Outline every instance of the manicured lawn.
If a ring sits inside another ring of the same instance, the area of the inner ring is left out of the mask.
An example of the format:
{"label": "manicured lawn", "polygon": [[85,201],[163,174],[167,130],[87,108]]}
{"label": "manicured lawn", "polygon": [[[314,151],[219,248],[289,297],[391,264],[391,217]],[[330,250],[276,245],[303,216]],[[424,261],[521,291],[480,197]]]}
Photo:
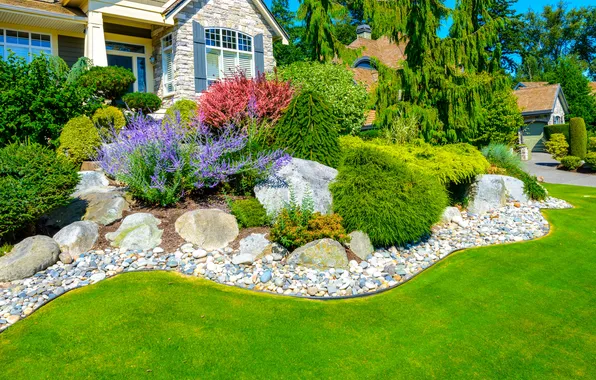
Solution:
{"label": "manicured lawn", "polygon": [[377,296],[344,301],[322,302],[259,294],[168,273],[129,273],[64,295],[0,335],[0,378],[273,378],[539,378],[596,378],[596,189],[567,186],[547,186],[552,194],[571,201],[578,208],[571,210],[550,210],[545,213],[554,226],[554,233],[538,241],[463,251],[450,257],[401,287]]}

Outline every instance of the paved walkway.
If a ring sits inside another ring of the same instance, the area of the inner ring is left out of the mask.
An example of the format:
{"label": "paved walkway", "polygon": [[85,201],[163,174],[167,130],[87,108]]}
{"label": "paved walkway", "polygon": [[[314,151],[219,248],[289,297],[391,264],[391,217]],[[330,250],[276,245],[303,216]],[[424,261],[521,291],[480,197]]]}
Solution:
{"label": "paved walkway", "polygon": [[525,166],[528,172],[534,175],[543,177],[545,182],[549,183],[575,185],[582,186],[596,187],[596,174],[588,174],[572,172],[568,172],[563,170],[557,170],[556,167],[559,163],[555,160],[547,153],[532,152],[532,159],[524,163]]}

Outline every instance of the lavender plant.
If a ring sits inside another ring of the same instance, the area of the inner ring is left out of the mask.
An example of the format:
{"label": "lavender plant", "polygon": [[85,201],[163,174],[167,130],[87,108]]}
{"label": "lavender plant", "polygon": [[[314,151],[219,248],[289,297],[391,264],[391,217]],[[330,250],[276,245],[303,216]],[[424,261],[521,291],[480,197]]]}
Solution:
{"label": "lavender plant", "polygon": [[101,166],[107,174],[128,185],[133,196],[148,203],[164,206],[175,203],[194,189],[213,188],[245,173],[255,171],[264,176],[276,171],[288,162],[290,157],[281,150],[257,152],[247,148],[249,137],[246,130],[232,125],[213,131],[204,124],[201,117],[191,123],[191,128],[185,127],[178,116],[175,120],[169,119],[162,123],[139,114],[133,117],[128,126],[113,136],[113,144],[104,144],[97,155]]}

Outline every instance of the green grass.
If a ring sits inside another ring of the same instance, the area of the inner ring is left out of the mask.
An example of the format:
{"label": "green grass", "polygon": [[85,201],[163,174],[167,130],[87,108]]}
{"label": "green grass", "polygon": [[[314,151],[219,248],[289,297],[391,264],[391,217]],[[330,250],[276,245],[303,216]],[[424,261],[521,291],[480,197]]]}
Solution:
{"label": "green grass", "polygon": [[550,193],[569,200],[578,208],[571,210],[547,210],[546,215],[554,225],[554,232],[545,238],[530,242],[462,251],[439,263],[401,287],[373,297],[329,302],[296,299],[256,293],[170,273],[136,273],[123,275],[64,295],[0,335],[0,378],[244,378],[537,378],[596,378],[596,188],[549,186]]}

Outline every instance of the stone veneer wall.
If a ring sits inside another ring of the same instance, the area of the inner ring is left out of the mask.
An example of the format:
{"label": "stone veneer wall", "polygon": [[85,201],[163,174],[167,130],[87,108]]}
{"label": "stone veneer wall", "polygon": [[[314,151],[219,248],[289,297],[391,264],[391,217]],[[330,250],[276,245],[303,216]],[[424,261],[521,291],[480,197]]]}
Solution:
{"label": "stone veneer wall", "polygon": [[560,116],[561,120],[560,124],[564,124],[566,122],[565,119],[565,113],[561,102],[559,98],[557,97],[554,108],[553,112],[550,116],[548,123],[548,125],[557,124],[559,124],[555,122],[555,116]]}
{"label": "stone veneer wall", "polygon": [[173,32],[174,46],[174,83],[176,91],[173,96],[165,97],[162,107],[166,108],[175,101],[183,98],[192,99],[196,97],[194,86],[193,38],[192,20],[196,20],[206,28],[211,27],[224,27],[237,30],[252,36],[262,33],[264,38],[265,71],[272,71],[276,63],[273,56],[273,30],[268,24],[252,0],[196,0],[189,3],[183,10],[178,13],[176,25],[172,27],[154,27],[152,33],[153,51],[157,53],[154,67],[155,87],[155,93],[163,98],[162,73],[161,38],[165,35]]}

